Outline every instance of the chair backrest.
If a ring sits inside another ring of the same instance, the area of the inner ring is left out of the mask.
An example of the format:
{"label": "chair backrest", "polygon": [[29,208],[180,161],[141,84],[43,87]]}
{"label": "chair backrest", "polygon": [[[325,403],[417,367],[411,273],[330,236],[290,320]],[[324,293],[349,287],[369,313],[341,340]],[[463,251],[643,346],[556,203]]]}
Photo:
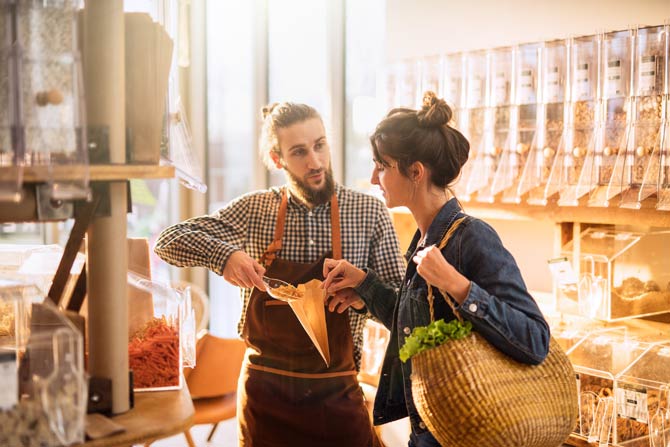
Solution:
{"label": "chair backrest", "polygon": [[192,399],[220,396],[236,391],[241,366],[246,348],[244,341],[237,339],[220,338],[208,333],[206,333],[198,339],[196,346],[196,367],[184,369],[184,374]]}

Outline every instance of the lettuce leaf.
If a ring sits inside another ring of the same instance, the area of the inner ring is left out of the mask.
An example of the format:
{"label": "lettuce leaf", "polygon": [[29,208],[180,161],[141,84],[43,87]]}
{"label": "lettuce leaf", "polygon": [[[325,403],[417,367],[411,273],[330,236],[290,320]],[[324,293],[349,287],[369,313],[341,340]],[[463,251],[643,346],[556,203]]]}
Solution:
{"label": "lettuce leaf", "polygon": [[472,330],[472,324],[469,320],[461,322],[456,319],[446,322],[442,318],[427,325],[414,328],[411,334],[405,338],[405,344],[401,347],[399,352],[401,361],[405,362],[413,356],[428,349],[439,346],[447,341],[461,339],[469,335]]}

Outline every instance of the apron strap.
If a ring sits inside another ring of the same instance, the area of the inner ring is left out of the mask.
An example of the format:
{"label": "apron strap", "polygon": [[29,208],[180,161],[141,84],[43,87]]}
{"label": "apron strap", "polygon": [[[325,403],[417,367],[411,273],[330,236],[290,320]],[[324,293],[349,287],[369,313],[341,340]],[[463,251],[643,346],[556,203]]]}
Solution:
{"label": "apron strap", "polygon": [[[273,242],[267,247],[265,252],[261,258],[261,263],[267,268],[271,265],[282,247],[282,240],[285,224],[288,202],[286,188],[282,188],[282,197],[280,207],[278,213]],[[341,233],[339,214],[339,207],[336,194],[333,194],[331,201],[331,233],[333,249],[333,255],[334,259],[342,259]]]}
{"label": "apron strap", "polygon": [[249,362],[246,366],[250,369],[296,378],[307,379],[325,379],[339,377],[356,376],[357,372],[355,370],[349,371],[343,371],[323,373],[302,373],[290,371],[259,365],[253,364]]}

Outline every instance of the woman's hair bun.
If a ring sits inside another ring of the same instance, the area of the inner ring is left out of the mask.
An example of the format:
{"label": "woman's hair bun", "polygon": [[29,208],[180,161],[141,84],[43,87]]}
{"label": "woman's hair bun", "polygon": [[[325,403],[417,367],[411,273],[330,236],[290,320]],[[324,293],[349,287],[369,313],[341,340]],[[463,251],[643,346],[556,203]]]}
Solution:
{"label": "woman's hair bun", "polygon": [[437,97],[436,93],[432,91],[426,91],[423,96],[422,107],[417,113],[417,117],[419,126],[425,128],[440,127],[448,124],[452,117],[452,110],[444,100]]}
{"label": "woman's hair bun", "polygon": [[263,119],[267,118],[277,107],[280,104],[277,102],[264,106],[261,110]]}

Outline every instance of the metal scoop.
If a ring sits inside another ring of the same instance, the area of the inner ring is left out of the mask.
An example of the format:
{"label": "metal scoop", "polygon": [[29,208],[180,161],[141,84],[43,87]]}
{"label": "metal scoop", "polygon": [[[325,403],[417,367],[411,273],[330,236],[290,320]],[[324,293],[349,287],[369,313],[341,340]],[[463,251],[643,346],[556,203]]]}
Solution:
{"label": "metal scoop", "polygon": [[274,298],[282,301],[289,302],[298,298],[282,293],[276,289],[283,288],[288,288],[286,289],[295,288],[292,285],[282,280],[265,276],[263,276],[262,279],[266,286],[267,292],[270,296]]}

